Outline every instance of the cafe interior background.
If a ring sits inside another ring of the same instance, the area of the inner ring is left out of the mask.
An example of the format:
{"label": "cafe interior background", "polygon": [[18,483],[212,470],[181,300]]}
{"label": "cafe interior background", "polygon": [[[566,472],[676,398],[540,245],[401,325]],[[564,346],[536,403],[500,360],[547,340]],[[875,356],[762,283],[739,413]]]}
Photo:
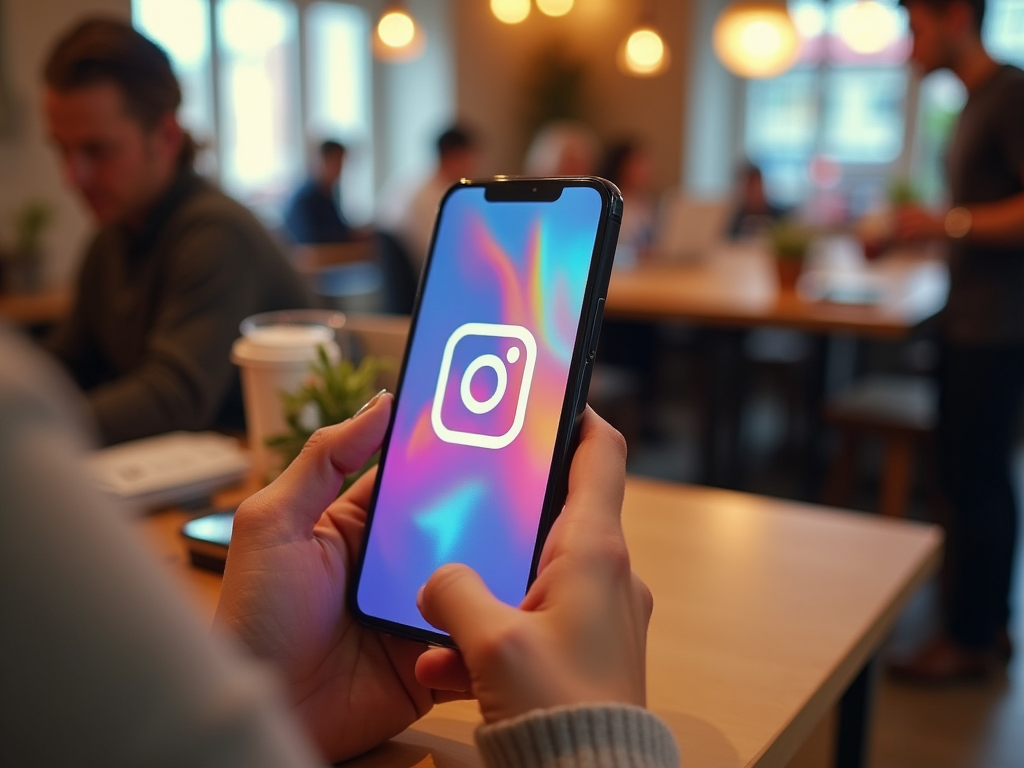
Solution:
{"label": "cafe interior background", "polygon": [[[835,234],[851,233],[886,206],[894,185],[909,178],[920,201],[936,204],[943,199],[942,151],[966,93],[951,72],[938,72],[922,80],[910,70],[906,13],[889,0],[794,0],[787,6],[768,0],[767,37],[745,51],[742,29],[729,36],[721,28],[738,9],[726,0],[415,0],[399,4],[294,0],[5,0],[0,9],[0,214],[7,219],[28,201],[43,201],[54,213],[44,241],[43,286],[64,286],[72,280],[90,223],[62,180],[40,118],[40,64],[57,34],[86,13],[124,16],[166,48],[185,90],[181,120],[203,147],[198,167],[275,229],[287,198],[307,173],[317,139],[340,138],[348,149],[340,199],[350,223],[371,224],[377,202],[389,184],[424,177],[434,164],[434,139],[453,120],[472,128],[480,143],[479,176],[519,173],[534,131],[549,120],[568,119],[587,124],[603,142],[628,137],[641,141],[653,162],[656,191],[686,200],[734,202],[737,166],[744,157],[761,168],[770,201]],[[1024,747],[1024,676],[1018,659],[1003,678],[966,690],[920,691],[882,683],[872,753],[873,766],[1019,766]],[[658,345],[649,383],[610,374],[601,384],[608,414],[630,438],[630,472],[684,482],[701,480],[699,328],[667,321],[654,329]],[[753,377],[739,416],[742,471],[734,485],[744,490],[811,501],[792,447],[792,380],[807,344],[798,334],[742,343]],[[863,342],[837,356],[862,373],[909,374],[927,372],[931,351],[925,334],[904,340]],[[1024,66],[1024,0],[990,0],[983,37],[994,58]],[[886,459],[878,449],[865,457],[847,506],[874,511]],[[910,491],[909,516],[928,517],[928,484],[918,477]],[[396,9],[413,21],[412,32],[399,19],[390,47],[380,20]]]}

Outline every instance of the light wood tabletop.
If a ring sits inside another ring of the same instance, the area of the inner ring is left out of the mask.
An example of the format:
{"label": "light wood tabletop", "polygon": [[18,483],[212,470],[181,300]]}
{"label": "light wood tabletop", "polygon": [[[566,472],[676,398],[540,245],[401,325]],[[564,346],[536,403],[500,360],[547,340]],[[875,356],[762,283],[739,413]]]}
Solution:
{"label": "light wood tabletop", "polygon": [[56,288],[36,293],[18,294],[0,294],[0,317],[16,325],[24,326],[52,324],[62,320],[70,311],[74,293],[68,288]]}
{"label": "light wood tabletop", "polygon": [[940,311],[945,304],[948,282],[945,265],[937,259],[896,254],[868,265],[864,270],[882,290],[877,303],[851,304],[806,300],[796,293],[779,291],[772,258],[765,250],[754,247],[723,247],[694,262],[671,265],[650,264],[613,272],[605,310],[608,317],[641,320],[673,320],[734,327],[774,326],[819,333],[843,332],[871,338],[899,338]]}
{"label": "light wood tabletop", "polygon": [[[629,478],[623,512],[625,529],[635,569],[650,587],[656,599],[648,646],[648,705],[667,722],[680,744],[685,764],[705,768],[784,767],[867,664],[912,593],[938,566],[942,537],[938,528],[737,493]],[[471,734],[479,719],[474,703],[459,702],[436,707],[428,716],[388,744],[353,763],[359,765],[413,766],[429,753],[438,766],[478,765]],[[185,547],[177,532],[188,514],[168,511],[144,519],[140,524],[162,561],[187,590],[204,618],[212,619],[221,578],[189,566]]]}

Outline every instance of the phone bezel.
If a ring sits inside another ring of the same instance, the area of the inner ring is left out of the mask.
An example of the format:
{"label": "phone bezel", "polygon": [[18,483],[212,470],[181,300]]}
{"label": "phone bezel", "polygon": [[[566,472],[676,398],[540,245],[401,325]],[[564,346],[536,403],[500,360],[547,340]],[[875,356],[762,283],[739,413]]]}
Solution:
{"label": "phone bezel", "polygon": [[[523,592],[524,596],[535,579],[541,554],[549,531],[563,506],[567,488],[568,466],[574,452],[594,361],[586,346],[596,347],[596,337],[600,333],[601,315],[610,277],[622,211],[622,196],[615,185],[599,177],[498,177],[486,180],[462,180],[448,189],[440,201],[428,252],[421,274],[412,312],[408,339],[394,396],[397,407],[405,383],[409,354],[417,329],[422,298],[434,253],[441,212],[451,195],[465,188],[484,187],[486,199],[555,202],[566,187],[589,187],[601,195],[602,205],[566,386],[555,439],[531,566]],[[435,645],[456,647],[449,635],[395,622],[365,613],[358,605],[358,590],[362,575],[367,545],[394,426],[396,407],[385,434],[360,549],[349,587],[349,604],[353,617],[365,626],[404,638]]]}

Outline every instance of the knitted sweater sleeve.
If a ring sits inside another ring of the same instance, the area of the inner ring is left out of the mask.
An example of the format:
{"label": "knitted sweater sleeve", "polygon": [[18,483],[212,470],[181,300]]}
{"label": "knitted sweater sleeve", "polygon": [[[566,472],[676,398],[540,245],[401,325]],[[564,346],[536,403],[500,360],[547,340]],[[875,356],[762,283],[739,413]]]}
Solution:
{"label": "knitted sweater sleeve", "polygon": [[674,768],[680,764],[679,752],[672,734],[664,723],[646,709],[634,706],[609,704],[558,708],[531,712],[510,720],[479,727],[476,733],[476,741],[487,768],[510,768],[524,766],[535,768],[644,768]]}

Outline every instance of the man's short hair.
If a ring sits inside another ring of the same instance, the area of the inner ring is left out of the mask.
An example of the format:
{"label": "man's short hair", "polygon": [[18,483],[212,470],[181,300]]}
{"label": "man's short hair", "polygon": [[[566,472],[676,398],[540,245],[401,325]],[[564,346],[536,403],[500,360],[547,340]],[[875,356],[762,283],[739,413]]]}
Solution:
{"label": "man's short hair", "polygon": [[451,152],[471,149],[475,148],[476,144],[475,138],[470,131],[461,126],[453,126],[446,130],[438,137],[436,145],[439,158],[443,158]]}
{"label": "man's short hair", "polygon": [[329,139],[321,142],[319,146],[319,154],[321,159],[325,159],[334,154],[340,154],[344,155],[347,151],[346,146],[337,140]]}
{"label": "man's short hair", "polygon": [[914,4],[926,7],[934,12],[943,12],[951,5],[955,3],[965,3],[972,11],[976,30],[980,33],[983,23],[986,10],[986,0],[899,0],[899,4],[905,7],[913,3]]}
{"label": "man's short hair", "polygon": [[[127,111],[147,129],[152,128],[168,113],[175,114],[182,101],[181,89],[168,57],[164,50],[125,22],[117,19],[93,17],[82,21],[61,38],[50,53],[44,68],[44,81],[48,87],[58,92],[69,92],[100,83],[111,83],[121,92]],[[191,163],[194,146],[187,135],[183,163]]]}

